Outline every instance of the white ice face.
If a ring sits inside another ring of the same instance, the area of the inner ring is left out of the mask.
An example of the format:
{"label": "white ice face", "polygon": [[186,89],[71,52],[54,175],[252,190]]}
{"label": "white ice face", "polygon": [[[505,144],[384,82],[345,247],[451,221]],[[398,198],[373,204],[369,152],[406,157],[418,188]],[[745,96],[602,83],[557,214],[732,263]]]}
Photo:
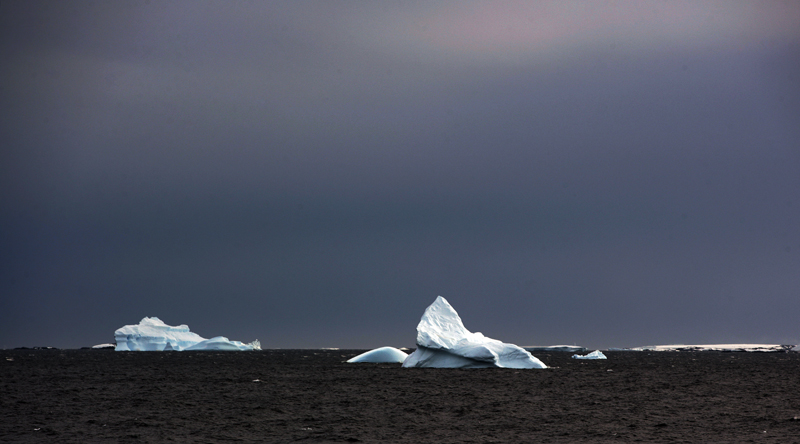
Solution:
{"label": "white ice face", "polygon": [[434,367],[457,368],[500,367],[517,368],[546,368],[545,364],[520,347],[489,338],[478,332],[472,333],[465,328],[462,321],[457,313],[444,297],[439,296],[426,310],[417,327],[417,350],[404,361],[403,367]]}
{"label": "white ice face", "polygon": [[358,355],[348,360],[347,363],[403,363],[408,356],[405,352],[393,347],[382,347]]}
{"label": "white ice face", "polygon": [[188,325],[170,326],[156,317],[146,317],[137,325],[127,325],[115,331],[116,346],[115,351],[163,351],[202,350],[257,350],[261,347],[257,340],[249,344],[244,344],[238,341],[230,341],[226,338],[220,336],[208,340],[190,331]]}

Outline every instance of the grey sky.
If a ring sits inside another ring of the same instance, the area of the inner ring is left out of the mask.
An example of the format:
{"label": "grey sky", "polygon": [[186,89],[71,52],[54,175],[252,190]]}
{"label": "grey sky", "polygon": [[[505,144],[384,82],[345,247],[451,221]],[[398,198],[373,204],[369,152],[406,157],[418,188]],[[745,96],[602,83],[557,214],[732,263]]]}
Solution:
{"label": "grey sky", "polygon": [[471,330],[520,345],[574,343],[590,347],[638,346],[657,343],[800,342],[800,5],[796,2],[69,2],[5,1],[0,5],[2,74],[0,129],[0,347],[47,345],[71,348],[112,341],[114,329],[153,315],[172,325],[185,323],[202,336],[261,341],[264,348],[413,346],[418,318],[438,294],[448,298]]}

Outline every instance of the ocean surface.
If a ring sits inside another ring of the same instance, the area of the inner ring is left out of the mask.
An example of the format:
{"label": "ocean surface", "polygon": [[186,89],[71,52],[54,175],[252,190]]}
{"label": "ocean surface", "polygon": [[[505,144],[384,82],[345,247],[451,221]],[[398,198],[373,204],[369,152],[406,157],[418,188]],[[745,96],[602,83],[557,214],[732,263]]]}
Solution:
{"label": "ocean surface", "polygon": [[605,352],[608,360],[575,360],[566,352],[533,353],[551,368],[523,370],[505,369],[408,369],[396,364],[348,364],[344,362],[365,350],[269,350],[246,352],[115,352],[111,350],[0,350],[0,442],[119,443],[203,442],[331,443],[339,442],[455,443],[586,442],[745,442],[800,443],[800,353],[688,352]]}

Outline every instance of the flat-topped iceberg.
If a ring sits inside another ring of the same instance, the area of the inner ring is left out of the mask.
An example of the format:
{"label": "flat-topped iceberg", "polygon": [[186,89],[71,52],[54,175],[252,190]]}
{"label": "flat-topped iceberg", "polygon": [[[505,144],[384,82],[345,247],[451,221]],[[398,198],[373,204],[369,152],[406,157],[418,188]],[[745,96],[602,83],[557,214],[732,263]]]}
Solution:
{"label": "flat-topped iceberg", "polygon": [[572,358],[577,359],[590,359],[588,360],[597,359],[607,359],[607,358],[601,351],[597,350],[595,351],[590,353],[586,355],[580,355],[576,354],[572,356]]}
{"label": "flat-topped iceberg", "polygon": [[260,344],[257,340],[247,344],[237,341],[231,341],[224,337],[220,336],[210,339],[206,339],[190,331],[188,326],[184,324],[177,326],[169,326],[156,317],[145,317],[137,325],[127,325],[115,331],[116,351],[171,351],[194,350],[260,350]]}
{"label": "flat-topped iceberg", "polygon": [[403,363],[408,356],[408,354],[396,348],[387,346],[372,350],[358,355],[348,360],[347,363]]}
{"label": "flat-topped iceberg", "polygon": [[438,296],[436,300],[426,309],[417,327],[417,349],[403,362],[403,367],[471,368],[503,367],[510,368],[546,368],[545,364],[520,347],[489,338],[478,332],[473,333],[467,330],[458,314],[445,298]]}

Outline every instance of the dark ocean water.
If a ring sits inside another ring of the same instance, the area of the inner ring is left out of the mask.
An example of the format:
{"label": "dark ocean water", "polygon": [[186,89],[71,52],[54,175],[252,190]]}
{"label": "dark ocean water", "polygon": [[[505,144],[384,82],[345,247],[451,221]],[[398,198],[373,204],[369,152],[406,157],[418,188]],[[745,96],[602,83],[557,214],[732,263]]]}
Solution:
{"label": "dark ocean water", "polygon": [[489,369],[406,369],[397,364],[348,364],[343,362],[365,350],[269,350],[250,352],[117,352],[111,350],[1,350],[0,355],[0,442],[393,442],[426,443],[467,442],[800,442],[800,353],[646,352],[607,352],[608,360],[588,361],[570,359],[571,353],[535,353],[550,368],[537,370]]}

